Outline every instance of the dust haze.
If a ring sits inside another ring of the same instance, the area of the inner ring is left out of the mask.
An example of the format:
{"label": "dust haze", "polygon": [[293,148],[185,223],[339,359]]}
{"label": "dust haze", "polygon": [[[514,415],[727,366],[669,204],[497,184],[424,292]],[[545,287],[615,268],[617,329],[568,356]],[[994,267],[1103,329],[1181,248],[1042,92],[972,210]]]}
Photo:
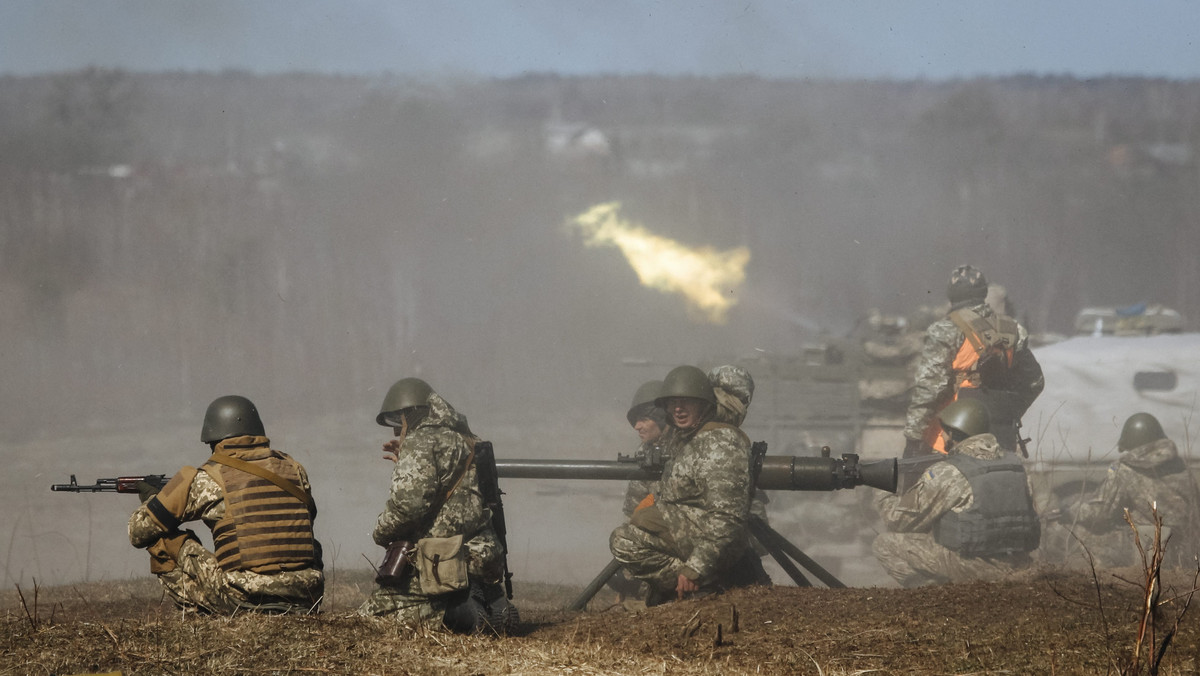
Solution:
{"label": "dust haze", "polygon": [[[145,574],[145,555],[127,546],[124,521],[135,505],[130,496],[50,494],[50,482],[177,470],[207,457],[198,439],[203,409],[216,396],[237,393],[256,401],[274,444],[308,466],[320,508],[317,531],[336,567],[362,568],[379,553],[367,536],[386,495],[386,465],[377,451],[390,432],[373,423],[385,390],[401,376],[425,377],[506,457],[614,458],[636,446],[623,414],[635,387],[677,365],[759,354],[789,354],[852,329],[873,308],[900,314],[942,302],[949,269],[970,261],[1007,289],[1020,317],[1033,333],[1070,333],[1075,312],[1086,305],[1158,302],[1200,317],[1200,181],[1195,154],[1200,134],[1200,82],[1022,77],[944,82],[533,76],[493,81],[222,73],[137,74],[94,69],[49,76],[0,78],[0,399],[6,584],[52,583]],[[607,533],[618,522],[621,485],[590,481],[574,486],[512,481],[505,484],[514,572],[551,581],[586,581],[607,559]],[[650,288],[619,247],[590,247],[571,220],[612,201],[647,232],[693,250],[747,251],[743,280],[725,289],[721,322],[696,310],[677,287]],[[777,504],[779,522],[802,521],[804,503],[790,497]]]}

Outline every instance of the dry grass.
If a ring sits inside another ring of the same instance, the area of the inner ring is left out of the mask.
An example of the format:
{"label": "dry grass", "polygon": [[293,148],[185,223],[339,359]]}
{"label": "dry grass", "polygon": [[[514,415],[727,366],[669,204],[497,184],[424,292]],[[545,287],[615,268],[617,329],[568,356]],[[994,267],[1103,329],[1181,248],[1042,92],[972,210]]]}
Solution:
{"label": "dry grass", "polygon": [[[329,604],[323,614],[307,617],[197,617],[176,611],[150,579],[38,589],[36,607],[31,589],[24,589],[25,606],[15,590],[0,593],[0,674],[71,674],[119,671],[125,674],[670,674],[690,675],[768,673],[842,675],[876,673],[1117,673],[1135,641],[1144,602],[1142,591],[1103,573],[1100,578],[1058,571],[1020,583],[951,585],[915,590],[874,588],[826,589],[783,587],[740,590],[708,599],[671,604],[637,614],[624,612],[603,594],[586,614],[558,610],[578,592],[577,588],[531,584],[516,587],[524,623],[518,635],[510,638],[466,637],[409,630],[390,621],[357,617],[352,610],[372,587],[368,573],[336,574],[329,584]],[[1200,661],[1200,626],[1182,617],[1158,674],[1195,673]],[[1111,630],[1101,631],[1095,610],[1095,600],[1102,597]]]}

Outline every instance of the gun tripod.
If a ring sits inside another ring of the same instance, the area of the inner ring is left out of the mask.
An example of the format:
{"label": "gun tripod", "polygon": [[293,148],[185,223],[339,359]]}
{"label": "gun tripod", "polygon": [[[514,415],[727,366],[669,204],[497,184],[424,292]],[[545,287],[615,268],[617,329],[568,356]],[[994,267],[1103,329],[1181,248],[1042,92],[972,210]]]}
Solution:
{"label": "gun tripod", "polygon": [[[812,583],[804,574],[797,565],[802,566],[829,588],[845,588],[844,584],[783,536],[768,525],[761,517],[751,515],[748,521],[749,532],[754,541],[767,551],[797,586],[812,587]],[[616,559],[612,559],[601,571],[566,608],[575,611],[584,610],[591,600],[620,569],[621,565]]]}

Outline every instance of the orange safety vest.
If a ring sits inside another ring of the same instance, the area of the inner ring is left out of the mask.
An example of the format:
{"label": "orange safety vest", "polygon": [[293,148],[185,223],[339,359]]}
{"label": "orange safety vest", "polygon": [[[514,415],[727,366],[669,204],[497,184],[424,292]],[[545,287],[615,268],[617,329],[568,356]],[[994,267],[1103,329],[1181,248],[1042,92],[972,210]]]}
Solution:
{"label": "orange safety vest", "polygon": [[[988,317],[984,317],[970,309],[961,309],[950,313],[949,317],[964,337],[951,365],[954,381],[952,397],[945,405],[957,400],[960,391],[965,388],[979,388],[983,386],[980,364],[987,359],[1000,359],[1004,369],[1012,367],[1018,334],[1017,322],[1012,318],[998,314]],[[935,415],[923,435],[924,442],[939,453],[946,453],[944,435],[939,421]]]}

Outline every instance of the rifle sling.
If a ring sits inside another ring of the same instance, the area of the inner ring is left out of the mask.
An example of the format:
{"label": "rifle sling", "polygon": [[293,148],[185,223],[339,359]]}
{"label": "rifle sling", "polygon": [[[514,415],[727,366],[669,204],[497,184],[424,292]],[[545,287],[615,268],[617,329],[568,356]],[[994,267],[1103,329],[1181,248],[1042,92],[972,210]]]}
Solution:
{"label": "rifle sling", "polygon": [[315,512],[316,508],[312,497],[301,488],[290,481],[264,468],[231,456],[219,454],[213,454],[209,459],[214,462],[255,475],[267,480],[285,491],[305,504],[311,514]]}

